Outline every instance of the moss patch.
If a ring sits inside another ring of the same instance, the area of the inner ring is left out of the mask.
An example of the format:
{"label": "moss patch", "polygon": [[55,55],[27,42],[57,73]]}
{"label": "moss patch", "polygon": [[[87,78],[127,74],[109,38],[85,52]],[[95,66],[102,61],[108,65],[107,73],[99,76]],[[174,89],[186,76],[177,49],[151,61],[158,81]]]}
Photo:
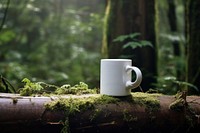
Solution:
{"label": "moss patch", "polygon": [[139,119],[137,117],[131,114],[125,109],[124,108],[123,115],[123,120],[126,122],[135,122]]}
{"label": "moss patch", "polygon": [[188,106],[186,99],[186,95],[187,97],[186,92],[177,92],[177,94],[175,96],[176,100],[169,105],[169,108],[172,110],[180,112],[184,111],[184,108],[185,110]]}
{"label": "moss patch", "polygon": [[[69,123],[69,117],[74,115],[79,112],[89,110],[90,110],[95,114],[91,114],[91,116],[89,119],[92,121],[90,122],[94,122],[97,117],[101,114],[102,110],[95,108],[96,105],[107,104],[111,104],[109,103],[116,104],[121,104],[118,102],[130,102],[133,104],[138,104],[142,106],[145,106],[148,112],[150,112],[150,113],[159,109],[160,105],[159,100],[156,98],[161,95],[159,94],[158,94],[138,93],[133,93],[129,96],[125,97],[113,97],[105,95],[95,95],[90,97],[78,98],[60,98],[54,101],[45,104],[46,109],[53,111],[62,111],[64,112],[66,116],[64,124],[63,123],[65,131],[66,133],[67,131],[66,130],[69,130],[69,125],[65,125],[67,123]],[[137,121],[137,117],[131,114],[126,110],[125,109],[122,113],[123,117],[123,120],[128,122],[132,122]],[[151,114],[150,117],[152,117]],[[67,126],[68,128],[68,129],[66,128]]]}
{"label": "moss patch", "polygon": [[54,95],[71,94],[81,95],[84,94],[95,94],[97,93],[97,89],[90,89],[87,84],[83,82],[78,82],[80,83],[73,86],[72,86],[69,84],[65,84],[60,87],[55,85],[48,84],[43,82],[33,82],[26,78],[25,78],[21,81],[25,84],[23,88],[20,88],[19,92],[21,96],[38,96],[42,95],[45,96]]}
{"label": "moss patch", "polygon": [[160,94],[156,93],[152,94],[137,92],[138,93],[132,93],[132,97],[133,103],[138,104],[142,106],[145,106],[147,109],[151,111],[155,111],[159,109],[160,107],[160,103],[158,99],[156,98],[162,94]]}
{"label": "moss patch", "polygon": [[116,103],[120,101],[119,100],[118,98],[111,97],[104,95],[97,95],[97,96],[81,98],[69,98],[67,99],[61,98],[57,100],[47,103],[45,106],[47,109],[52,110],[68,111],[68,114],[75,114],[73,113],[78,112],[89,109],[94,108],[95,105],[100,104]]}
{"label": "moss patch", "polygon": [[61,124],[63,124],[63,128],[61,132],[65,132],[66,133],[70,132],[69,121],[69,117],[75,115],[75,113],[83,111],[90,109],[90,110],[94,110],[94,114],[90,116],[92,117],[89,119],[92,121],[94,121],[96,117],[97,117],[100,112],[100,110],[95,110],[95,105],[100,104],[107,104],[112,103],[116,103],[120,100],[117,98],[111,97],[104,95],[98,95],[95,97],[77,98],[69,98],[67,99],[61,98],[57,100],[50,102],[46,104],[45,105],[45,106],[47,110],[56,111],[64,111],[66,117],[63,123],[61,120]]}
{"label": "moss patch", "polygon": [[92,108],[94,108],[95,105],[102,104],[116,103],[124,101],[132,102],[134,104],[138,104],[142,106],[144,106],[152,111],[159,109],[160,105],[159,100],[156,98],[162,94],[153,94],[141,93],[137,92],[139,93],[133,93],[129,96],[125,97],[113,97],[105,95],[98,95],[89,97],[79,98],[60,98],[54,101],[47,103],[45,106],[47,109],[52,110],[68,111],[70,113],[68,114],[73,114],[75,112],[79,112],[82,110],[86,110]]}

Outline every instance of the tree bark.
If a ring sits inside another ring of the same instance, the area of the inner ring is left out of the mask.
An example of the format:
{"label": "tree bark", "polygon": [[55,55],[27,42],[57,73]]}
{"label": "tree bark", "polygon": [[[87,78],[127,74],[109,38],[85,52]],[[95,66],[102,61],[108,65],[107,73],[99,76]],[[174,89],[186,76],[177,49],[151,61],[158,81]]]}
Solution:
{"label": "tree bark", "polygon": [[[130,56],[132,57],[126,57],[132,59],[134,65],[140,67],[143,71],[143,77],[145,77],[141,85],[144,91],[145,91],[152,87],[152,84],[156,84],[157,66],[157,50],[155,38],[155,0],[148,1],[140,0],[108,0],[105,16],[104,30],[103,37],[102,54],[104,58],[120,58],[121,55]],[[114,39],[121,35],[127,35],[134,33],[140,33],[141,35],[139,39],[143,40],[147,40],[151,42],[154,46],[154,48],[148,47],[139,48],[135,49],[127,48],[129,49],[122,49],[122,46],[126,43],[113,42]]]}
{"label": "tree bark", "polygon": [[[200,90],[200,57],[200,24],[199,26],[200,20],[199,18],[200,14],[200,1],[191,0],[187,0],[186,3],[186,31],[187,49],[187,82],[188,82],[198,87],[199,92]],[[196,91],[188,90],[192,93],[196,93]]]}
{"label": "tree bark", "polygon": [[[127,132],[144,133],[148,132],[161,133],[167,133],[171,132],[176,133],[183,132],[192,133],[196,131],[200,130],[200,97],[196,96],[187,96],[186,99],[187,104],[184,104],[187,106],[182,106],[178,104],[177,108],[171,108],[173,103],[177,100],[175,96],[159,95],[155,99],[159,101],[159,109],[148,109],[145,104],[133,103],[125,97],[118,97],[119,101],[116,103],[98,104],[94,105],[96,109],[94,110],[90,109],[84,111],[78,112],[74,115],[69,117],[69,126],[68,128],[72,133],[89,132],[93,133],[96,132],[104,133],[109,132]],[[60,132],[67,125],[62,125],[66,118],[65,112],[61,111],[57,111],[47,110],[44,104],[58,99],[58,97],[22,97],[18,95],[6,94],[0,94],[0,128],[1,132],[6,133],[28,133],[42,133],[47,132],[51,133]],[[99,94],[92,94],[94,95],[68,96],[64,96],[63,98],[75,100],[80,98],[93,97],[99,96]],[[98,109],[99,113],[95,113],[93,112]],[[147,97],[153,94],[147,94]],[[131,99],[134,101],[134,95]],[[154,104],[149,104],[152,106]]]}
{"label": "tree bark", "polygon": [[[168,19],[171,32],[176,35],[178,32],[177,24],[176,9],[175,1],[173,0],[167,0],[168,4]],[[180,57],[181,53],[180,48],[180,41],[176,39],[171,40],[172,42],[173,48],[173,52],[175,57]],[[185,74],[181,73],[180,67],[179,69],[177,65],[176,72],[176,74],[177,80],[181,81],[185,79],[181,77]]]}

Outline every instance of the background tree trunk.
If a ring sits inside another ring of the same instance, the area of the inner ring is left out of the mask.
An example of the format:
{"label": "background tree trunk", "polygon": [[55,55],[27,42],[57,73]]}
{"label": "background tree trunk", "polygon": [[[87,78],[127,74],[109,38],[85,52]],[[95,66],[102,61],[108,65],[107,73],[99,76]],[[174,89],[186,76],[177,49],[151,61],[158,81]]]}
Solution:
{"label": "background tree trunk", "polygon": [[[200,1],[191,0],[187,0],[186,3],[186,30],[187,48],[187,82],[188,82],[198,87],[199,91],[200,91],[200,52],[200,18],[199,20],[200,12]],[[192,93],[196,93],[196,91],[192,90],[188,90]]]}
{"label": "background tree trunk", "polygon": [[[155,0],[148,1],[142,0],[108,0],[108,2],[105,17],[104,31],[103,40],[102,53],[104,58],[120,58],[121,55],[132,56],[130,57],[133,61],[133,65],[137,66],[141,68],[144,76],[143,81],[141,85],[143,90],[147,90],[152,87],[152,84],[156,83],[157,69],[157,52],[155,32]],[[151,42],[154,46],[154,48],[148,47],[138,48],[134,49],[128,48],[130,49],[122,49],[123,43],[117,43],[112,41],[116,38],[121,35],[125,35],[133,33],[137,33],[142,33],[139,39],[143,40],[147,40]]]}
{"label": "background tree trunk", "polygon": [[[168,4],[168,18],[170,29],[172,33],[172,34],[176,35],[178,31],[177,22],[176,12],[176,8],[175,1],[173,0],[167,0]],[[172,42],[173,48],[173,52],[175,57],[180,57],[181,53],[180,48],[180,44],[179,40],[175,39],[173,39]],[[183,75],[183,73],[181,76],[181,70],[178,68],[177,67],[176,74],[177,80],[181,80],[180,81],[184,79],[182,79]]]}

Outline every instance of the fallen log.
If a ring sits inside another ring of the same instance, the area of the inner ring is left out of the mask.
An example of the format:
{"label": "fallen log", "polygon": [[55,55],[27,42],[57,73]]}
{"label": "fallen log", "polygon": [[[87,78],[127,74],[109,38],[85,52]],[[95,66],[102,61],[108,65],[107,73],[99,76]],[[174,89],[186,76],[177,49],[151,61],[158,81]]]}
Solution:
{"label": "fallen log", "polygon": [[82,95],[78,96],[74,95],[42,97],[24,97],[14,94],[0,93],[0,131],[3,133],[37,133],[42,133],[46,132],[51,133],[70,132],[74,133],[87,132],[104,132],[102,133],[111,132],[127,132],[144,133],[148,132],[161,133],[167,133],[174,132],[172,133],[187,132],[192,133],[200,130],[200,96],[187,96],[185,99],[181,97],[157,94],[137,93],[133,93],[129,96],[125,97],[110,97],[98,94]]}

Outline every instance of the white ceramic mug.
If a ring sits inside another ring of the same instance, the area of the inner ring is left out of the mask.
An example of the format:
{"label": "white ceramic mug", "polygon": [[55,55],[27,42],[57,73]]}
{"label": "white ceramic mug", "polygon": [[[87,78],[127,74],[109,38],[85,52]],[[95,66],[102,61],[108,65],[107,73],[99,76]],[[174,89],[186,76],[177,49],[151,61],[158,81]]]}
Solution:
{"label": "white ceramic mug", "polygon": [[[113,96],[126,96],[131,94],[131,89],[133,89],[137,87],[141,84],[142,78],[142,74],[139,68],[132,66],[132,60],[128,59],[101,59],[100,82],[100,94],[103,94]],[[132,72],[130,71],[134,71],[136,75],[136,77],[135,81],[132,82],[131,80],[132,76]]]}

